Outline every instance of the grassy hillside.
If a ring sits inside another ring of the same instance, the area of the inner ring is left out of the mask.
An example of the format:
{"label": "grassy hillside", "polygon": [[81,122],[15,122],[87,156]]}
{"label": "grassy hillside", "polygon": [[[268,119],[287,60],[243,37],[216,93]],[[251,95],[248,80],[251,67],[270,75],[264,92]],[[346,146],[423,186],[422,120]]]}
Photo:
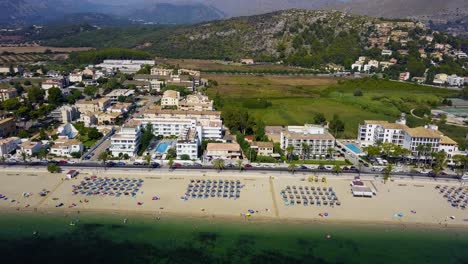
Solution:
{"label": "grassy hillside", "polygon": [[224,59],[224,58],[237,59],[245,57],[252,57],[264,60],[291,59],[303,58],[305,53],[310,55],[306,60],[319,63],[324,60],[341,64],[350,63],[361,51],[366,42],[370,27],[377,19],[361,16],[352,16],[340,12],[301,10],[288,10],[255,16],[234,18],[190,26],[152,27],[106,28],[91,32],[87,32],[63,38],[46,39],[46,43],[50,45],[61,46],[81,45],[99,48],[108,47],[134,47],[144,49],[162,57],[183,58]]}

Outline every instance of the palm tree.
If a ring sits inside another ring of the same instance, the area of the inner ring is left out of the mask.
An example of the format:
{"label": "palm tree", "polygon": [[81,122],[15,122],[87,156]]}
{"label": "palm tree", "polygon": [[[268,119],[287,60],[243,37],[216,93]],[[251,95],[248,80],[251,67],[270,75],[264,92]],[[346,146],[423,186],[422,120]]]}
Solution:
{"label": "palm tree", "polygon": [[341,169],[340,165],[336,164],[333,168],[333,172],[337,174],[338,176],[342,171],[342,167]]}
{"label": "palm tree", "polygon": [[23,162],[26,162],[26,160],[28,156],[26,152],[21,152],[21,155]]}
{"label": "palm tree", "polygon": [[416,148],[417,153],[418,157],[418,164],[422,163],[421,162],[421,156],[423,156],[425,149],[424,145],[418,145]]}
{"label": "palm tree", "polygon": [[169,169],[172,169],[174,164],[174,159],[172,158],[170,158],[168,162]]}
{"label": "palm tree", "polygon": [[294,174],[297,168],[296,164],[292,163],[290,163],[288,167],[288,170],[293,174]]}
{"label": "palm tree", "polygon": [[218,172],[224,169],[225,165],[224,160],[220,159],[214,159],[212,163],[214,168],[218,170]]}
{"label": "palm tree", "polygon": [[237,159],[236,164],[239,169],[239,171],[242,171],[243,167],[243,161],[242,160],[238,160]]}
{"label": "palm tree", "polygon": [[99,160],[103,162],[104,169],[106,170],[106,162],[110,157],[109,158],[109,153],[107,151],[103,151],[105,152],[100,153],[98,157],[98,161]]}
{"label": "palm tree", "polygon": [[393,171],[393,165],[389,163],[384,169],[383,171],[383,175],[384,183],[385,183],[390,179],[392,171]]}
{"label": "palm tree", "polygon": [[288,156],[288,160],[291,161],[292,157],[292,154],[294,150],[294,146],[290,145],[286,148],[286,151]]}
{"label": "palm tree", "polygon": [[304,142],[303,144],[302,142],[302,150],[303,160],[307,159],[305,158],[309,159],[310,151],[310,145]]}
{"label": "palm tree", "polygon": [[332,147],[331,147],[327,149],[327,156],[328,154],[330,161],[333,157],[333,153],[334,155],[335,149]]}
{"label": "palm tree", "polygon": [[150,169],[151,167],[151,156],[150,155],[146,155],[145,157],[145,161],[147,164]]}
{"label": "palm tree", "polygon": [[454,155],[453,158],[453,160],[457,166],[461,166],[462,168],[462,174],[464,174],[468,165],[468,157],[464,155]]}

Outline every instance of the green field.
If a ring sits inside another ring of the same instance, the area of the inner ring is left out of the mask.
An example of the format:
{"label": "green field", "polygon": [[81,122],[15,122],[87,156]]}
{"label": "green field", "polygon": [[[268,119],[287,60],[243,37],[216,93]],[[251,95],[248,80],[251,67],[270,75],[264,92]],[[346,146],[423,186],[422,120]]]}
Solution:
{"label": "green field", "polygon": [[[444,97],[457,96],[456,91],[435,88],[391,81],[368,79],[340,80],[313,77],[267,76],[242,76],[208,75],[207,78],[218,81],[218,86],[208,89],[208,95],[213,98],[218,94],[223,100],[223,108],[232,107],[245,107],[245,102],[254,99],[264,99],[270,101],[272,105],[266,108],[249,108],[249,112],[269,125],[299,125],[313,121],[315,113],[319,112],[324,113],[327,119],[331,119],[334,114],[338,114],[341,119],[346,122],[345,131],[340,137],[351,138],[356,138],[358,124],[366,120],[371,120],[375,119],[391,121],[395,121],[402,112],[409,113],[411,109],[421,107],[433,107],[440,103]],[[358,89],[362,91],[363,96],[354,96],[354,92]],[[444,127],[444,130],[451,130],[451,127]],[[461,132],[457,130],[457,136],[461,136]],[[450,136],[450,131],[444,132]]]}

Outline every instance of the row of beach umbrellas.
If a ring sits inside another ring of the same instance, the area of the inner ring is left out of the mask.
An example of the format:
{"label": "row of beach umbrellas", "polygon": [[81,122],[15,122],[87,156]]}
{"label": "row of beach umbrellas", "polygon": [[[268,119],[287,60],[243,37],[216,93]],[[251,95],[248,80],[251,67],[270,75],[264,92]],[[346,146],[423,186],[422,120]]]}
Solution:
{"label": "row of beach umbrellas", "polygon": [[467,188],[451,186],[451,187],[445,185],[445,186],[438,185],[434,187],[439,191],[439,192],[447,201],[451,206],[455,208],[466,209],[468,206],[468,190]]}
{"label": "row of beach umbrellas", "polygon": [[85,177],[85,181],[81,181],[79,185],[73,185],[72,195],[84,195],[89,196],[93,195],[112,196],[118,197],[123,196],[130,196],[135,197],[138,192],[142,186],[144,181],[141,179],[117,178],[110,178],[106,177],[102,178],[99,178],[95,176]]}

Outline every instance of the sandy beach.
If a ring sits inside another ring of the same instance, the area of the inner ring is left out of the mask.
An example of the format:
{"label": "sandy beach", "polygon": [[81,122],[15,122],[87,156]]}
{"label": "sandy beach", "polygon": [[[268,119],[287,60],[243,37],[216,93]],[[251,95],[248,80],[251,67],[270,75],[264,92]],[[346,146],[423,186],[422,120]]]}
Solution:
{"label": "sandy beach", "polygon": [[[158,217],[177,215],[189,217],[222,218],[238,219],[242,221],[248,219],[290,221],[355,222],[400,225],[428,225],[444,227],[459,226],[468,227],[466,210],[452,207],[435,187],[438,185],[458,188],[462,185],[458,182],[409,179],[394,179],[384,184],[381,179],[364,178],[365,183],[377,191],[377,195],[371,198],[352,197],[350,185],[350,177],[338,176],[329,176],[326,183],[308,181],[308,175],[293,175],[289,174],[277,175],[232,172],[189,172],[177,171],[171,172],[164,170],[152,172],[139,171],[93,170],[82,169],[76,179],[66,180],[65,173],[52,174],[40,169],[13,170],[13,168],[4,168],[0,173],[0,193],[9,199],[0,199],[0,210],[12,211],[61,213],[98,212],[131,215],[143,214]],[[119,197],[104,195],[72,195],[73,185],[79,185],[87,177],[144,180],[135,197],[123,195]],[[288,186],[332,188],[341,203],[341,206],[293,205],[286,205],[280,192]],[[218,197],[181,199],[192,179],[201,181],[228,180],[240,181],[242,187],[239,199]],[[43,190],[50,191],[44,198],[38,194]],[[29,197],[25,197],[23,193],[30,193]],[[152,200],[155,195],[160,200]],[[254,211],[248,216],[249,210]]]}

